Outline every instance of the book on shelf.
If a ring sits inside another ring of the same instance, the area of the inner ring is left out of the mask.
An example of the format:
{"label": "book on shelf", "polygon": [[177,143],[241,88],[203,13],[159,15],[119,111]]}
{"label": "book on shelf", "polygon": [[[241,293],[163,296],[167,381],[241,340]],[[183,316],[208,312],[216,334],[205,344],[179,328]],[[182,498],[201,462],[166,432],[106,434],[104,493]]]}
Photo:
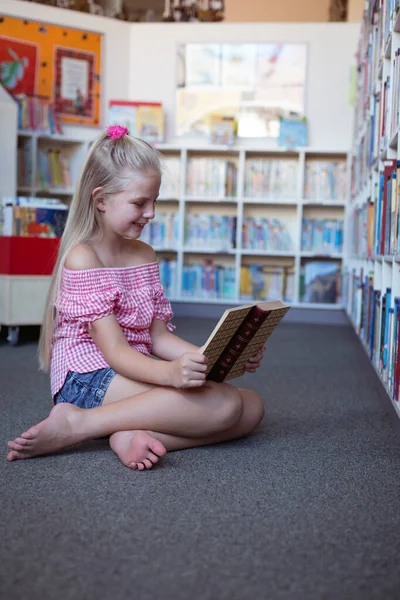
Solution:
{"label": "book on shelf", "polygon": [[308,142],[308,133],[307,118],[296,119],[286,118],[281,118],[280,122],[278,142],[278,146],[290,149],[307,146]]}
{"label": "book on shelf", "polygon": [[57,238],[62,236],[65,226],[68,214],[68,207],[59,201],[54,199],[31,198],[19,197],[17,198],[4,198],[0,208],[0,235],[7,236]]}
{"label": "book on shelf", "polygon": [[267,300],[283,299],[288,302],[293,300],[294,294],[294,266],[252,264],[241,266],[240,273],[240,296],[242,300],[264,301]]}
{"label": "book on shelf", "polygon": [[218,144],[230,146],[234,144],[236,137],[238,126],[237,120],[232,116],[212,115],[210,121],[210,140],[212,144]]}
{"label": "book on shelf", "polygon": [[162,104],[157,102],[140,102],[112,100],[109,102],[108,119],[108,124],[113,125],[117,124],[126,126],[132,136],[140,138],[150,143],[160,143],[164,141],[164,114]]}
{"label": "book on shelf", "polygon": [[20,94],[13,96],[18,106],[18,130],[25,130],[40,131],[44,133],[55,134],[61,134],[63,133],[58,116],[55,111],[54,106],[47,97],[36,95],[31,95]]}
{"label": "book on shelf", "polygon": [[226,310],[219,321],[203,347],[203,353],[208,359],[206,379],[212,381],[221,382],[242,376],[245,372],[245,364],[251,357],[256,355],[261,346],[267,341],[290,308],[290,307],[279,301],[274,302],[265,302],[240,306]]}
{"label": "book on shelf", "polygon": [[334,303],[338,302],[340,294],[340,264],[334,261],[312,260],[304,263],[301,268],[300,285],[300,296],[302,301],[313,303]]}

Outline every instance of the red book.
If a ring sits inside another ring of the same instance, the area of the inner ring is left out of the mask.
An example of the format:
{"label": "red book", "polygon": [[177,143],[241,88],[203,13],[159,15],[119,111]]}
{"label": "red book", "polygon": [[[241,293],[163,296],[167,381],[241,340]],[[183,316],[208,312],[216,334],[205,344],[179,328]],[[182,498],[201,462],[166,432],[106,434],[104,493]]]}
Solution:
{"label": "red book", "polygon": [[205,379],[217,382],[223,382],[240,376],[245,373],[244,365],[250,357],[256,355],[259,349],[267,340],[290,308],[279,301],[274,302],[263,302],[253,305],[245,305],[226,310],[204,346],[203,352],[209,360]]}

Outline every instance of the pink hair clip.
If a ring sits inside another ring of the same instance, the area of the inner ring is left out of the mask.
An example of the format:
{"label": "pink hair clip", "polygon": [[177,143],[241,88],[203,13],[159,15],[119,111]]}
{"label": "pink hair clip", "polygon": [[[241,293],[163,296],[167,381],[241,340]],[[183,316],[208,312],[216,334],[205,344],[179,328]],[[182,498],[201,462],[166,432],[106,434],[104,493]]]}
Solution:
{"label": "pink hair clip", "polygon": [[118,125],[112,125],[107,127],[107,137],[108,137],[112,139],[118,139],[127,134],[129,134],[129,131],[127,127]]}

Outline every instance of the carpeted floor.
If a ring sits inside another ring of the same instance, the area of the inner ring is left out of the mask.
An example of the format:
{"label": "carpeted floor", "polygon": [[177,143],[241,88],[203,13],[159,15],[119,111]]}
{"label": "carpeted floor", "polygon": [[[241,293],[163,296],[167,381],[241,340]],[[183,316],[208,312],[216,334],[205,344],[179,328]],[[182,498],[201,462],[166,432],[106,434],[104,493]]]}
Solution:
{"label": "carpeted floor", "polygon": [[[6,600],[109,600],[258,600],[398,600],[400,596],[400,446],[399,421],[351,327],[283,323],[271,338],[261,370],[240,380],[241,386],[254,387],[266,400],[266,417],[256,434],[242,441],[169,454],[160,466],[149,472],[133,472],[121,465],[104,440],[94,441],[58,455],[6,464],[6,441],[46,416],[50,407],[47,377],[37,371],[35,342],[26,341],[14,349],[0,342],[0,399],[3,418],[0,423],[4,451],[1,466],[0,598]],[[216,320],[175,319],[180,335],[201,344]]]}

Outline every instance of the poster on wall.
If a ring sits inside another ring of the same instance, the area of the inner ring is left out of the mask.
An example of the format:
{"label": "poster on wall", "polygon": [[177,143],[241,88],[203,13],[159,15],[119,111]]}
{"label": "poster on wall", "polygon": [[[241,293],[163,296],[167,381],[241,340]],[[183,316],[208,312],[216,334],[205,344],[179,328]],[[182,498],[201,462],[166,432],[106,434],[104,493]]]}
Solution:
{"label": "poster on wall", "polygon": [[50,100],[55,106],[61,120],[65,123],[71,123],[101,127],[101,104],[102,34],[2,15],[0,21],[0,82],[13,95],[21,94],[41,96]]}
{"label": "poster on wall", "polygon": [[60,116],[62,120],[72,115],[79,116],[83,119],[92,121],[94,118],[94,56],[93,54],[67,50],[63,48],[56,48],[55,68],[56,69],[54,102],[56,111]]}
{"label": "poster on wall", "polygon": [[205,139],[209,137],[212,118],[216,116],[234,118],[238,124],[237,136],[243,138],[264,137],[277,138],[279,134],[280,120],[290,115],[296,115],[301,119],[305,114],[305,98],[307,55],[307,43],[276,43],[200,44],[178,45],[177,68],[176,119],[176,133],[180,138]]}
{"label": "poster on wall", "polygon": [[12,95],[23,94],[32,95],[36,93],[36,80],[38,53],[38,45],[33,43],[21,42],[8,38],[0,37],[0,79],[2,84]]}

